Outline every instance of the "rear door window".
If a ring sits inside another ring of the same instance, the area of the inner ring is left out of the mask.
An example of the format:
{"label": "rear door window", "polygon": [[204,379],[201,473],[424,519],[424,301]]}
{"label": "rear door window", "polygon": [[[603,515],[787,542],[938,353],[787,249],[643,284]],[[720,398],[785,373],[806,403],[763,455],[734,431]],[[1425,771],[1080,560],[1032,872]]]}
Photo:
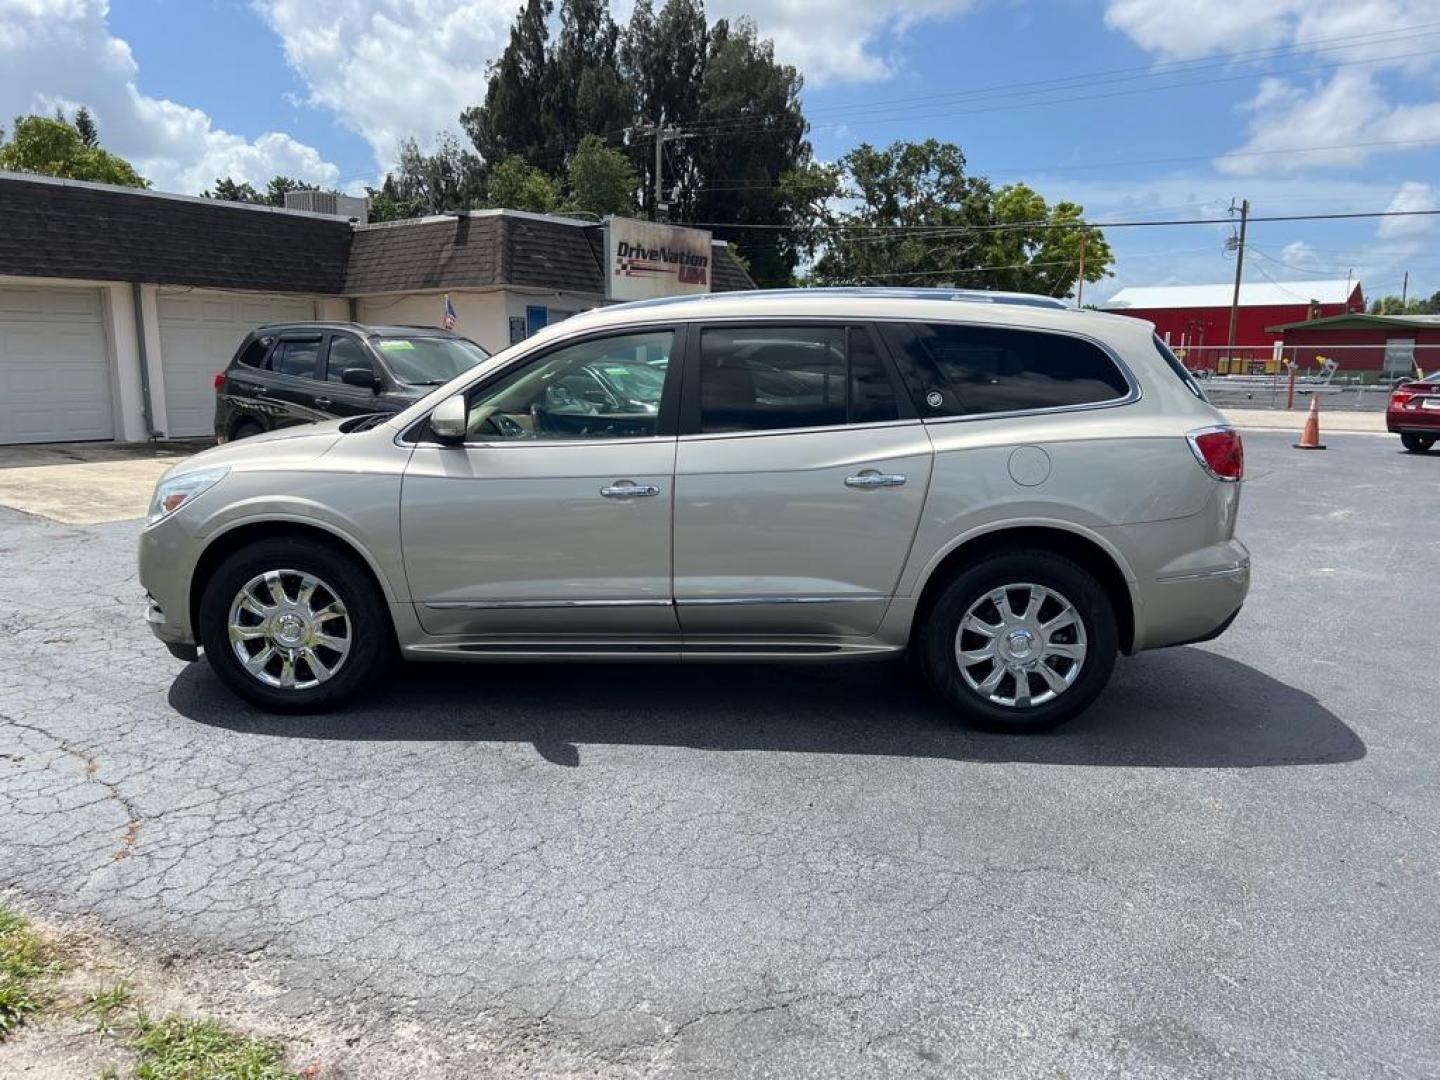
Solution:
{"label": "rear door window", "polygon": [[321,341],[320,337],[299,339],[282,339],[271,354],[269,366],[271,371],[295,377],[311,379],[316,378]]}
{"label": "rear door window", "polygon": [[717,327],[701,331],[699,390],[699,432],[718,433],[830,426],[898,419],[898,408],[893,381],[866,328],[837,326]]}
{"label": "rear door window", "polygon": [[1101,403],[1121,399],[1129,393],[1129,383],[1114,361],[1099,346],[1078,337],[1042,331],[955,324],[884,324],[882,330],[920,413],[927,417],[961,416],[1030,411]]}

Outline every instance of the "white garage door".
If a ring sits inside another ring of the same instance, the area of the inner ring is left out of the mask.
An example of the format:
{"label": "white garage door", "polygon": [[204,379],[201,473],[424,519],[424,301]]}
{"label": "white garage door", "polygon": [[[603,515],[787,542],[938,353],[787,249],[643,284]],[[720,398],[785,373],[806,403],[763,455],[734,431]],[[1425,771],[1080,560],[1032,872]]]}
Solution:
{"label": "white garage door", "polygon": [[103,321],[101,294],[98,289],[18,286],[0,286],[0,444],[111,439],[114,434],[108,351]]}
{"label": "white garage door", "polygon": [[314,307],[310,300],[266,297],[252,297],[213,291],[162,292],[156,297],[164,386],[167,434],[172,437],[211,435],[214,429],[214,375],[228,365],[244,335],[264,323],[314,319]]}

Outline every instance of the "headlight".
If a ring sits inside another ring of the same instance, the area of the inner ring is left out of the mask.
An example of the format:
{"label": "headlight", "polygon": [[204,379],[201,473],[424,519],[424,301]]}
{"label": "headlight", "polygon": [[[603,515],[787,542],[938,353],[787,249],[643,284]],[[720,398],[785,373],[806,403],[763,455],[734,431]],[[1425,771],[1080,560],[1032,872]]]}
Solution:
{"label": "headlight", "polygon": [[228,467],[218,467],[192,471],[162,481],[155,487],[145,524],[151,525],[169,516],[200,494],[214,485],[228,473]]}

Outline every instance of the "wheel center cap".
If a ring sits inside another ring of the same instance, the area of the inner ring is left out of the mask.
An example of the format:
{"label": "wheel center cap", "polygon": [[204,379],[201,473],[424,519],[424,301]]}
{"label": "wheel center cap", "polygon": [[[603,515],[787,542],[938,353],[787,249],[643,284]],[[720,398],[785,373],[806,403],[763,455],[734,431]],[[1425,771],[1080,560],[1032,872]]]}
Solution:
{"label": "wheel center cap", "polygon": [[282,615],[275,621],[274,636],[279,643],[289,646],[298,645],[302,640],[305,634],[305,624],[299,617],[293,614],[288,613]]}
{"label": "wheel center cap", "polygon": [[1035,639],[1033,634],[1027,630],[1020,629],[1013,631],[1007,635],[1006,642],[1007,650],[1014,659],[1021,660],[1029,658],[1035,650]]}

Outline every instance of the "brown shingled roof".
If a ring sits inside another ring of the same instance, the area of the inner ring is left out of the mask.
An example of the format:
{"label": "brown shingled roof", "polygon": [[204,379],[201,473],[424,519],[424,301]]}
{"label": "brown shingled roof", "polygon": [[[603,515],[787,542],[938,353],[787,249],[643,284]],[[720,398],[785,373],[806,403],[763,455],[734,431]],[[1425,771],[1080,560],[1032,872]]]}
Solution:
{"label": "brown shingled roof", "polygon": [[[134,281],[265,291],[341,295],[511,285],[602,295],[604,288],[602,229],[596,225],[510,212],[482,213],[390,223],[353,229],[345,219],[69,181],[0,174],[0,274]],[[750,289],[755,285],[725,245],[713,246],[712,287],[716,292]]]}

